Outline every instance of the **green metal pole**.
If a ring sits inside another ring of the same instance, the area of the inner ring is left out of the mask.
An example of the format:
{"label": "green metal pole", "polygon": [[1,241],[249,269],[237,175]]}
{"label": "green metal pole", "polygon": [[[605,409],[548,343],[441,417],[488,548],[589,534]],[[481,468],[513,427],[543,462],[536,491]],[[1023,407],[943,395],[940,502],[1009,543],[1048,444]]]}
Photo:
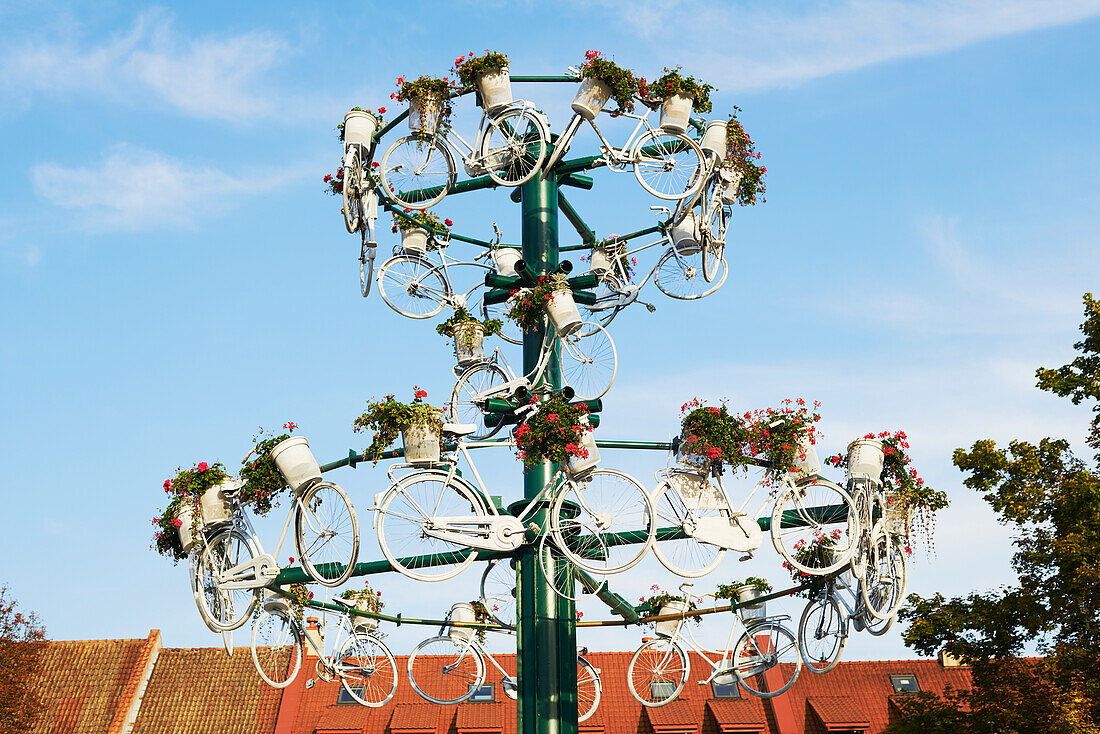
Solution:
{"label": "green metal pole", "polygon": [[[560,598],[546,582],[539,567],[538,544],[531,544],[519,555],[517,584],[518,596],[517,618],[518,734],[576,734],[578,727],[576,693],[576,636],[574,603]],[[553,178],[536,177],[521,187],[523,257],[528,266],[539,275],[548,273],[558,265],[558,203],[557,184]],[[537,496],[552,477],[554,467],[545,461],[541,466],[525,468],[524,495],[528,502]],[[523,349],[524,372],[530,374],[536,367],[543,339],[543,332],[525,333]],[[556,390],[561,388],[560,367],[556,356],[543,375],[544,386]],[[548,510],[535,514],[535,520],[546,529]]]}

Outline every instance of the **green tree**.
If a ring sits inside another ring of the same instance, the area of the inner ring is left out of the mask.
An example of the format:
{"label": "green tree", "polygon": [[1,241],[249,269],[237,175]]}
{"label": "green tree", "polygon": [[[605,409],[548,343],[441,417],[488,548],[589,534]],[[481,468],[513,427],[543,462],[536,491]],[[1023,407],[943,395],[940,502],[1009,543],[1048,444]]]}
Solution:
{"label": "green tree", "polygon": [[[1064,439],[1044,438],[1037,445],[1017,440],[1000,450],[991,439],[976,441],[970,450],[957,449],[952,460],[967,476],[963,484],[983,495],[1003,523],[1015,528],[1013,564],[1018,584],[956,598],[909,596],[899,618],[910,623],[903,636],[907,645],[928,656],[943,648],[972,666],[973,689],[949,692],[942,697],[924,693],[898,703],[906,717],[888,730],[894,734],[942,732],[975,733],[1100,733],[1100,453],[1089,463],[1074,456]],[[1037,370],[1038,388],[1071,398],[1073,403],[1100,398],[1100,304],[1086,293],[1082,340],[1074,346],[1082,355],[1062,368]],[[1096,404],[1088,438],[1089,445],[1100,450],[1100,406]],[[1032,646],[1043,658],[1022,658]]]}
{"label": "green tree", "polygon": [[6,734],[22,734],[33,730],[40,708],[40,702],[30,686],[30,681],[36,669],[38,656],[46,638],[45,631],[38,623],[37,617],[33,612],[26,614],[18,610],[19,604],[11,596],[7,586],[0,586],[0,730]]}

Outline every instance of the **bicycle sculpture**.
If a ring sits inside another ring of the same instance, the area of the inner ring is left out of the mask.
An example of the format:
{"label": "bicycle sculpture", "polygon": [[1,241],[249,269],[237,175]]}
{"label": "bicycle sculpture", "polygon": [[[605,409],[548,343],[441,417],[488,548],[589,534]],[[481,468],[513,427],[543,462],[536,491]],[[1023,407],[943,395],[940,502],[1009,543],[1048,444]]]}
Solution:
{"label": "bicycle sculpture", "polygon": [[[280,688],[297,679],[308,644],[318,659],[308,683],[339,679],[351,698],[366,706],[382,706],[397,690],[397,665],[379,630],[380,621],[437,625],[441,631],[414,648],[407,660],[408,681],[421,696],[440,705],[466,701],[487,683],[486,660],[500,673],[503,691],[518,702],[520,731],[532,732],[538,719],[557,715],[565,732],[596,711],[604,685],[623,685],[646,707],[675,701],[690,677],[689,649],[711,666],[698,683],[737,684],[753,696],[778,696],[794,684],[802,667],[823,674],[836,665],[851,629],[885,633],[905,594],[911,513],[939,509],[947,500],[925,488],[908,466],[904,434],[867,436],[828,462],[848,472],[842,484],[824,478],[817,456],[816,407],[788,401],[778,408],[738,414],[694,400],[685,404],[678,438],[665,442],[597,442],[593,433],[620,365],[608,328],[619,312],[635,304],[650,281],[671,298],[693,300],[715,293],[726,279],[732,205],[762,202],[764,168],[737,117],[706,122],[690,114],[710,111],[710,86],[672,70],[650,85],[592,51],[563,77],[513,76],[502,53],[457,58],[450,78],[399,79],[393,98],[410,106],[386,124],[385,109],[349,111],[341,127],[342,167],[325,182],[341,199],[345,227],[360,238],[360,292],[369,297],[372,281],[388,308],[415,321],[447,316],[435,329],[454,343],[454,383],[446,406],[434,409],[418,387],[411,405],[387,395],[354,422],[375,434],[366,451],[320,467],[304,438],[286,435],[260,442],[239,483],[201,463],[164,484],[172,500],[158,522],[157,549],[190,564],[193,593],[205,624],[227,636],[252,619],[251,656],[263,681]],[[732,551],[742,561],[761,551],[765,533],[794,584],[776,592],[761,578],[695,597],[691,583],[635,607],[609,589],[616,575],[635,567],[651,550],[668,572],[695,580],[713,574]],[[482,560],[476,602],[456,604],[439,620],[382,615],[380,596],[368,589],[325,601],[307,589],[341,587],[353,577],[393,570],[421,583],[452,578]],[[644,192],[671,203],[652,205],[659,223],[626,235],[597,238],[560,189],[593,187],[585,171],[631,169]],[[522,242],[509,245],[495,222],[490,241],[458,234],[431,209],[450,195],[505,186],[523,208]],[[627,681],[604,681],[576,648],[577,627],[649,622],[657,627],[631,658]],[[381,560],[360,562],[360,517],[345,491],[321,474],[366,460],[385,461],[389,487],[358,498],[359,512],[369,512]],[[512,98],[511,83],[580,83],[570,120],[559,137],[535,103]],[[505,482],[484,478],[472,454],[509,448],[526,464],[523,498],[507,504],[493,492]],[[601,465],[600,447],[659,450],[670,457],[651,491],[622,471]],[[248,514],[265,512],[285,485],[293,498],[275,554],[264,553]],[[698,642],[687,619],[735,609],[726,645],[713,651]],[[482,645],[485,631],[516,636],[518,674],[508,671]],[[574,601],[594,593],[622,619],[577,623]],[[788,616],[765,614],[767,601],[795,592],[808,600],[794,633]],[[472,144],[454,130],[449,115],[469,101],[482,109]],[[393,216],[394,253],[374,272],[380,211]],[[598,154],[567,159],[565,154],[585,121],[600,141]],[[596,121],[611,98],[615,116],[637,121],[625,139]],[[334,630],[322,646],[302,629],[305,608]],[[300,568],[275,562],[292,522]],[[558,246],[557,210],[577,229],[579,244]],[[589,272],[576,275],[566,252],[582,253]],[[512,368],[505,352],[523,344],[522,368]],[[755,485],[733,481],[748,470],[760,473]],[[534,638],[556,640],[553,650],[535,651]],[[644,276],[637,259],[657,254]],[[411,133],[387,141],[406,120]],[[505,343],[485,352],[491,334]],[[661,107],[657,128],[647,118]]]}

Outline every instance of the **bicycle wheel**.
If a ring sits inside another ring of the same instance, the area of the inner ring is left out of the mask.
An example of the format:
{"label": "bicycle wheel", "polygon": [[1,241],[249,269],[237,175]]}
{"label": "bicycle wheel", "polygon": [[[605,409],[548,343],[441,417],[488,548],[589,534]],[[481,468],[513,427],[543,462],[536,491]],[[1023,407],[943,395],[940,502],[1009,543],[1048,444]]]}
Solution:
{"label": "bicycle wheel", "polygon": [[[828,481],[819,479],[813,483],[790,486],[775,503],[771,520],[771,535],[774,547],[789,564],[801,572],[812,575],[823,575],[839,569],[848,563],[856,549],[860,535],[860,524],[850,496],[840,486]],[[811,554],[808,558],[802,549],[823,537],[828,537],[834,542],[830,554]]]}
{"label": "bicycle wheel", "polygon": [[413,134],[399,139],[386,151],[380,163],[380,174],[384,192],[400,206],[412,209],[427,209],[442,199],[454,183],[456,171],[454,160],[443,141],[433,136],[430,140]]}
{"label": "bicycle wheel", "polygon": [[823,674],[833,669],[837,664],[846,642],[847,633],[845,620],[837,602],[830,594],[808,603],[800,618],[798,639],[801,656],[808,670],[814,673]]}
{"label": "bicycle wheel", "polygon": [[444,705],[459,703],[467,699],[482,685],[485,674],[485,662],[471,642],[454,640],[446,636],[439,636],[422,641],[409,656],[407,670],[410,683],[420,696],[433,703]]}
{"label": "bicycle wheel", "polygon": [[723,284],[728,274],[728,268],[724,259],[719,261],[718,272],[713,280],[708,282],[703,278],[702,249],[689,248],[687,255],[683,249],[675,253],[671,246],[662,256],[657,265],[654,282],[661,291],[670,297],[682,300],[692,300],[704,297],[713,293]]}
{"label": "bicycle wheel", "polygon": [[295,523],[295,543],[303,568],[316,581],[323,586],[336,587],[344,583],[353,573],[359,550],[359,532],[356,512],[345,491],[335,484],[322,481],[311,486],[296,504]]}
{"label": "bicycle wheel", "polygon": [[215,534],[192,554],[191,577],[193,594],[203,620],[213,632],[231,631],[244,625],[249,619],[261,595],[261,588],[225,589],[219,587],[217,579],[229,569],[250,562],[258,555],[250,538],[237,529],[223,529]]}
{"label": "bicycle wheel", "polygon": [[599,706],[602,688],[600,679],[597,670],[585,658],[578,656],[577,665],[577,697],[578,723],[589,719]]}
{"label": "bicycle wheel", "polygon": [[567,337],[561,338],[560,363],[563,383],[573,388],[577,399],[590,400],[601,397],[609,391],[614,382],[617,370],[617,354],[614,343],[605,329],[597,324],[586,321]]}
{"label": "bicycle wheel", "polygon": [[667,638],[655,638],[643,643],[634,653],[628,666],[628,683],[633,697],[645,707],[660,707],[676,699],[686,683],[690,668],[687,655],[679,645]]}
{"label": "bicycle wheel", "polygon": [[298,625],[287,613],[280,610],[263,611],[256,619],[253,625],[251,640],[251,655],[258,674],[264,682],[275,688],[284,688],[294,680],[301,667],[303,656],[303,642],[302,633]]}
{"label": "bicycle wheel", "polygon": [[360,704],[370,707],[380,707],[389,701],[395,693],[397,685],[396,662],[390,650],[379,640],[369,635],[356,631],[353,636],[346,640],[337,654],[335,669],[345,691]]}
{"label": "bicycle wheel", "polygon": [[575,602],[593,595],[606,586],[606,581],[590,578],[592,583],[576,578],[581,569],[559,550],[551,535],[548,531],[539,538],[539,568],[542,576],[558,596]]}
{"label": "bicycle wheel", "polygon": [[357,232],[361,224],[362,215],[361,200],[359,189],[361,185],[360,178],[360,164],[358,154],[355,147],[351,147],[346,154],[343,167],[342,208],[346,229],[350,233]]}
{"label": "bicycle wheel", "polygon": [[661,540],[662,530],[684,530],[690,533],[701,523],[714,523],[729,519],[730,515],[727,502],[720,489],[703,477],[692,474],[672,474],[655,489],[652,498],[657,527],[653,550],[659,561],[670,571],[683,577],[696,578],[706,575],[719,566],[726,552],[725,548],[698,539],[692,535],[674,540]]}
{"label": "bicycle wheel", "polygon": [[516,572],[508,559],[488,561],[481,578],[480,587],[480,598],[493,620],[499,624],[514,628],[516,624]]}
{"label": "bicycle wheel", "polygon": [[582,570],[601,575],[619,573],[637,565],[653,542],[655,531],[653,505],[645,490],[635,479],[617,470],[598,468],[583,480],[568,480],[556,496],[551,515],[551,533],[559,550]]}
{"label": "bicycle wheel", "polygon": [[619,296],[622,286],[617,276],[609,272],[605,272],[601,276],[595,289],[596,303],[591,305],[577,303],[579,311],[584,322],[574,333],[579,337],[586,337],[596,332],[595,326],[607,326],[622,308],[619,304]]}
{"label": "bicycle wheel", "polygon": [[907,559],[899,544],[890,535],[881,532],[871,538],[870,562],[867,564],[866,577],[861,586],[861,594],[864,601],[867,622],[871,623],[875,620],[884,621],[895,616],[904,599],[904,590],[907,583]]}
{"label": "bicycle wheel", "polygon": [[416,255],[397,255],[386,261],[378,270],[377,278],[379,292],[384,301],[394,310],[404,316],[415,319],[430,318],[440,313],[454,295],[443,273],[427,259]]}
{"label": "bicycle wheel", "polygon": [[490,119],[480,147],[480,162],[486,167],[489,177],[498,184],[506,186],[519,186],[532,178],[539,170],[546,156],[547,148],[547,139],[540,122],[526,110],[516,109]]}
{"label": "bicycle wheel", "polygon": [[491,437],[500,430],[501,425],[489,427],[485,422],[486,416],[477,403],[490,395],[494,397],[506,397],[494,394],[494,390],[508,381],[508,377],[504,370],[495,364],[481,363],[468,368],[461,374],[452,390],[449,403],[451,417],[454,422],[462,424],[471,424],[477,426],[477,430],[469,436],[469,440],[481,440]]}
{"label": "bicycle wheel", "polygon": [[719,204],[712,212],[703,229],[703,245],[701,253],[701,263],[704,280],[709,283],[715,279],[724,266],[724,256],[726,221],[725,207]]}
{"label": "bicycle wheel", "polygon": [[[732,669],[742,687],[752,695],[770,698],[781,694],[790,688],[798,677],[802,662],[795,636],[780,623],[768,622],[748,628],[741,636],[734,648]],[[776,669],[777,689],[769,690],[773,684],[765,681],[765,672]]]}
{"label": "bicycle wheel", "polygon": [[636,143],[633,153],[633,169],[638,182],[652,195],[665,200],[676,200],[685,198],[696,192],[703,182],[704,161],[702,151],[694,141],[680,133],[668,133],[658,130],[648,130]]}
{"label": "bicycle wheel", "polygon": [[389,490],[378,505],[376,521],[377,536],[381,551],[394,569],[411,578],[423,581],[440,581],[453,577],[469,566],[476,559],[476,553],[470,551],[450,564],[424,567],[416,558],[423,556],[469,550],[468,546],[449,540],[439,539],[428,534],[434,517],[487,517],[487,512],[476,492],[455,476],[448,485],[446,472],[435,470],[425,470],[406,475]]}
{"label": "bicycle wheel", "polygon": [[507,301],[494,304],[486,304],[482,301],[481,312],[484,320],[497,319],[502,320],[502,327],[498,335],[508,343],[519,345],[523,344],[523,333],[520,326],[506,316],[511,307],[511,303]]}

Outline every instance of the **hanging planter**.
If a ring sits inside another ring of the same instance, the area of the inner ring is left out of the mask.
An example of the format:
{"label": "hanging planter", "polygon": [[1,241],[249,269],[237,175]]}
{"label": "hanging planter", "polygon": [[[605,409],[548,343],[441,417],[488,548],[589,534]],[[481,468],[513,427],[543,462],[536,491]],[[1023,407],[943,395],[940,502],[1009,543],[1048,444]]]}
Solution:
{"label": "hanging planter", "polygon": [[485,336],[498,334],[503,324],[498,318],[481,321],[474,317],[464,308],[460,306],[448,320],[436,326],[436,331],[442,336],[453,338],[457,367],[464,367],[483,361],[484,348],[483,343]]}
{"label": "hanging planter", "polygon": [[355,108],[345,115],[342,131],[342,140],[347,144],[357,144],[364,147],[364,151],[368,156],[373,143],[373,137],[382,123],[382,117],[370,111]]}
{"label": "hanging planter", "polygon": [[281,612],[289,614],[291,610],[291,601],[287,598],[265,589],[263,607],[264,611],[273,612]]}
{"label": "hanging planter", "polygon": [[480,95],[482,106],[489,115],[513,102],[509,76],[509,60],[506,54],[488,51],[484,55],[474,57],[473,52],[456,58],[452,70],[463,87],[476,87]]}
{"label": "hanging planter", "polygon": [[722,188],[721,199],[722,203],[731,206],[738,203],[741,184],[744,177],[743,172],[729,165],[725,164],[720,168],[719,176],[722,183]]}
{"label": "hanging planter", "polygon": [[720,120],[716,120],[708,123],[703,136],[700,142],[700,148],[705,152],[709,152],[715,155],[720,159],[726,157],[726,121]]}
{"label": "hanging planter", "polygon": [[[589,259],[589,271],[598,275],[603,275],[609,272],[617,278],[624,278],[629,282],[632,272],[632,266],[637,263],[635,258],[627,256],[627,243],[617,235],[613,234],[607,238],[595,243]],[[615,265],[617,260],[619,267]]]}
{"label": "hanging planter", "polygon": [[403,428],[401,432],[405,461],[409,464],[425,464],[438,462],[440,458],[440,438],[439,431],[427,423],[416,423]]}
{"label": "hanging planter", "polygon": [[726,126],[726,163],[741,174],[735,193],[735,198],[723,198],[724,202],[732,204],[735,200],[743,206],[753,205],[758,202],[764,202],[766,167],[758,164],[762,154],[757,152],[750,137],[734,114],[729,119]]}
{"label": "hanging planter", "polygon": [[491,114],[513,103],[513,97],[510,84],[509,68],[505,66],[482,74],[477,79],[477,87],[482,99],[483,104],[487,113]]}
{"label": "hanging planter", "polygon": [[499,275],[509,277],[515,277],[517,274],[515,267],[517,262],[522,259],[522,252],[516,248],[506,247],[492,249],[492,256],[496,273]]}
{"label": "hanging planter", "polygon": [[664,99],[661,110],[660,126],[663,131],[683,134],[686,130],[692,109],[693,99],[689,97],[677,94]]}
{"label": "hanging planter", "polygon": [[816,449],[813,432],[809,430],[803,430],[795,444],[793,469],[790,473],[794,481],[800,480],[817,476],[822,468]]}
{"label": "hanging planter", "polygon": [[194,548],[195,540],[192,530],[192,524],[193,510],[191,504],[185,501],[180,504],[178,510],[175,515],[175,518],[180,521],[176,529],[181,546],[183,555],[187,554]]}
{"label": "hanging planter", "polygon": [[[688,602],[683,599],[673,599],[664,603],[657,607],[657,616],[668,614],[681,614],[688,611]],[[668,637],[674,636],[679,627],[683,624],[685,618],[680,618],[655,622],[656,634]]]}
{"label": "hanging planter", "polygon": [[313,481],[322,479],[318,463],[309,448],[308,440],[300,435],[286,439],[272,448],[270,453],[280,473],[284,478],[292,491],[297,494],[300,490]]}
{"label": "hanging planter", "polygon": [[223,464],[201,462],[188,469],[178,468],[175,476],[163,482],[163,490],[170,498],[167,508],[152,520],[155,527],[153,546],[157,552],[170,558],[175,562],[186,558],[204,529],[226,522],[231,516],[231,508],[223,493],[229,486],[238,487],[239,483],[230,481]]}
{"label": "hanging planter", "polygon": [[572,404],[559,394],[541,401],[536,397],[531,400],[538,403],[538,410],[515,429],[513,433],[519,457],[529,466],[536,466],[547,460],[568,467],[573,458],[587,460],[590,454],[584,440],[591,430],[587,421],[588,407],[584,402]]}
{"label": "hanging planter", "polygon": [[443,106],[443,95],[426,95],[421,98],[409,100],[409,111],[408,121],[411,132],[434,136],[439,126],[439,122]]}
{"label": "hanging planter", "polygon": [[240,480],[228,479],[206,490],[200,498],[201,523],[204,530],[216,525],[228,522],[232,516],[232,507],[226,496],[226,491],[238,490],[243,484]]}
{"label": "hanging planter", "polygon": [[[579,443],[580,451],[570,455],[565,471],[574,479],[584,476],[597,466],[600,460],[600,454],[593,434],[590,427],[583,435]],[[584,426],[589,426],[588,417],[584,416],[578,422]]]}
{"label": "hanging planter", "polygon": [[586,77],[582,81],[571,106],[574,112],[579,114],[587,120],[593,120],[605,106],[612,94],[611,87],[600,79]]}
{"label": "hanging planter", "polygon": [[709,96],[714,87],[709,84],[697,81],[694,77],[681,75],[679,66],[674,69],[664,68],[665,74],[650,85],[649,91],[663,100],[660,127],[666,132],[682,134],[686,131],[692,109],[705,113],[713,109]]}
{"label": "hanging planter", "polygon": [[[580,323],[579,313],[572,298],[567,277],[563,274],[558,273],[550,276],[539,276],[535,287],[522,289],[513,297],[507,316],[518,324],[523,331],[532,331],[542,327],[546,316],[550,310],[554,301],[553,296],[560,291],[569,291],[568,301],[572,304],[572,311],[568,312],[562,308],[568,306],[565,298],[559,299],[557,314],[564,317],[563,325],[567,325],[573,314],[576,314],[576,322],[573,327]],[[559,334],[566,335],[568,331],[562,333],[559,328]]]}
{"label": "hanging planter", "polygon": [[398,101],[409,103],[408,123],[411,131],[424,136],[432,136],[443,126],[448,123],[451,111],[449,96],[451,85],[448,77],[438,79],[427,76],[422,76],[410,82],[403,77],[398,77],[397,81],[398,91],[390,96]]}
{"label": "hanging planter", "polygon": [[629,69],[623,68],[600,56],[598,51],[591,50],[585,53],[586,60],[579,70],[582,77],[582,83],[572,104],[572,110],[588,120],[594,119],[612,97],[617,105],[616,113],[633,111],[633,95],[639,88],[639,81]]}
{"label": "hanging planter", "polygon": [[403,252],[411,254],[423,254],[428,248],[428,238],[434,232],[437,236],[437,243],[441,242],[445,245],[452,223],[450,219],[441,220],[435,213],[428,211],[412,211],[406,208],[401,215],[394,213],[391,230],[395,233],[400,232],[402,240],[401,245]]}
{"label": "hanging planter", "polygon": [[679,223],[673,226],[671,233],[672,241],[681,255],[692,255],[700,251],[699,241],[700,237],[700,229],[696,215],[694,211],[690,211]]}
{"label": "hanging planter", "polygon": [[[683,596],[673,595],[660,589],[655,583],[650,589],[651,595],[640,599],[641,605],[651,610],[647,616],[659,616],[667,614],[681,614],[696,610],[697,606],[694,600],[689,600]],[[678,619],[664,620],[655,622],[656,632],[660,635],[669,637],[673,636],[679,627],[689,618],[697,623],[701,622],[701,615],[693,615]]]}
{"label": "hanging planter", "polygon": [[430,233],[427,229],[420,227],[414,227],[408,230],[402,229],[401,234],[401,247],[406,253],[421,254],[425,252],[427,248],[427,239]]}
{"label": "hanging planter", "polygon": [[[766,604],[763,600],[755,603],[750,603],[738,608],[738,612],[743,621],[747,621],[751,619],[761,619],[766,617]],[[736,589],[737,600],[741,603],[750,602],[766,595],[768,590],[761,589],[753,585],[743,585]]]}
{"label": "hanging planter", "polygon": [[381,401],[368,401],[367,410],[353,421],[354,432],[370,429],[374,431],[372,443],[364,451],[364,457],[376,463],[382,457],[382,451],[395,442],[400,433],[405,446],[405,458],[408,463],[439,461],[439,436],[442,428],[441,409],[422,402],[428,396],[426,391],[414,386],[414,401],[409,405],[395,400],[392,394],[384,396]]}
{"label": "hanging planter", "polygon": [[546,312],[557,333],[561,337],[568,336],[580,326],[582,320],[571,290],[563,288],[551,292],[549,301],[546,306]]}
{"label": "hanging planter", "polygon": [[848,447],[848,457],[847,461],[848,475],[851,479],[858,478],[869,479],[877,483],[880,481],[884,458],[883,445],[881,441],[867,438],[852,441]]}

